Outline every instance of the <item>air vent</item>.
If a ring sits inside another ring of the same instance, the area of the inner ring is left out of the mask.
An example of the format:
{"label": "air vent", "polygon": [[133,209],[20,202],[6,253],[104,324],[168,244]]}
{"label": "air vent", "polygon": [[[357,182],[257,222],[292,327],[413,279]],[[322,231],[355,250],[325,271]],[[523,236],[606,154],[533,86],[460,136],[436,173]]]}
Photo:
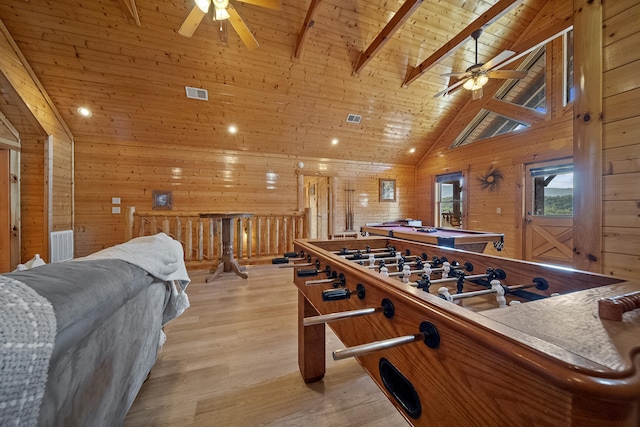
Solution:
{"label": "air vent", "polygon": [[208,100],[208,91],[204,89],[196,88],[187,86],[186,88],[185,86],[186,92],[187,99],[188,98],[203,100]]}
{"label": "air vent", "polygon": [[360,115],[352,114],[348,114],[346,121],[348,123],[352,123],[357,124],[361,122],[362,116]]}

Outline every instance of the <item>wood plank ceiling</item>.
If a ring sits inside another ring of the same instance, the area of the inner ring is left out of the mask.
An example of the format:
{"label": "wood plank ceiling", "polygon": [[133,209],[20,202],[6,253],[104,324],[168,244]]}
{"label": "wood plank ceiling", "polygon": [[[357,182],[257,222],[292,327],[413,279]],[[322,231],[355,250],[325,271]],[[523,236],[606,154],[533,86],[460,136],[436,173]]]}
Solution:
{"label": "wood plank ceiling", "polygon": [[[193,0],[58,0],[54,2],[3,0],[0,6],[0,16],[78,141],[87,136],[136,142],[154,147],[164,144],[205,146],[214,149],[416,165],[471,95],[463,89],[446,98],[432,98],[450,82],[440,74],[468,69],[475,61],[475,46],[469,34],[479,25],[487,25],[479,41],[479,61],[484,62],[513,45],[544,4],[543,0],[510,1],[412,0],[283,0],[279,11],[231,0],[259,43],[258,49],[248,50],[230,26],[225,33],[226,42],[219,37],[219,25],[206,16],[190,39],[178,34],[178,29],[193,7]],[[185,85],[209,90],[209,101],[186,99]],[[90,119],[78,117],[77,108],[85,105],[94,111]],[[360,124],[346,123],[348,113],[362,115]],[[233,123],[239,132],[231,136],[226,128]]]}

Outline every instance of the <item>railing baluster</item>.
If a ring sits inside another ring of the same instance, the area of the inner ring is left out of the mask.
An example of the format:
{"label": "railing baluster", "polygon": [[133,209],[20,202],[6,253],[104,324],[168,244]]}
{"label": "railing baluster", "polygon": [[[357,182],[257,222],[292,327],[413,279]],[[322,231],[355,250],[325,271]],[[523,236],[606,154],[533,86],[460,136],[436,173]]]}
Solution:
{"label": "railing baluster", "polygon": [[186,231],[185,256],[186,260],[192,260],[193,248],[192,221],[190,217],[187,221],[186,226]]}
{"label": "railing baluster", "polygon": [[253,249],[253,241],[252,234],[253,228],[252,226],[253,220],[252,218],[248,218],[246,228],[247,226],[247,258],[251,260]]}
{"label": "railing baluster", "polygon": [[214,258],[214,235],[215,237],[214,223],[213,218],[208,218],[208,222],[207,251],[207,256],[209,260],[213,260]]}
{"label": "railing baluster", "polygon": [[199,219],[197,225],[198,240],[197,257],[198,260],[201,261],[203,260],[203,249],[204,244],[203,233],[203,224],[202,219]]}

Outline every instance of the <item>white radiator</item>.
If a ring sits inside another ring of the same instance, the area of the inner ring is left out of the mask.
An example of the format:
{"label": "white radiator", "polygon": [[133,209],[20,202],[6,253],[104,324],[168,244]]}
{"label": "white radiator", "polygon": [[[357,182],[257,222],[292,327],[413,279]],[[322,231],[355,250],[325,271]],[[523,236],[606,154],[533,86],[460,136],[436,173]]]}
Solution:
{"label": "white radiator", "polygon": [[50,233],[49,245],[50,249],[50,263],[60,262],[70,260],[73,258],[74,247],[73,234],[73,230],[64,230]]}

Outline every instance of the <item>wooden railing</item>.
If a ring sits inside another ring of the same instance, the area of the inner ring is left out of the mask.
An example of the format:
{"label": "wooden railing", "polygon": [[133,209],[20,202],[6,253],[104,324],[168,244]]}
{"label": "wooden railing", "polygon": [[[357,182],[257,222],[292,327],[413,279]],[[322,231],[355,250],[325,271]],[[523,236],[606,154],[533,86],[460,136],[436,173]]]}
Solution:
{"label": "wooden railing", "polygon": [[[126,240],[137,237],[163,232],[182,243],[185,255],[185,261],[216,261],[222,257],[222,224],[220,219],[200,218],[197,213],[165,211],[159,212],[139,212],[133,207],[128,207],[126,218]],[[233,243],[235,258],[247,263],[281,255],[287,252],[293,251],[293,239],[303,238],[309,235],[305,212],[295,212],[287,214],[258,215],[248,218],[238,218],[234,220],[234,239]]]}

